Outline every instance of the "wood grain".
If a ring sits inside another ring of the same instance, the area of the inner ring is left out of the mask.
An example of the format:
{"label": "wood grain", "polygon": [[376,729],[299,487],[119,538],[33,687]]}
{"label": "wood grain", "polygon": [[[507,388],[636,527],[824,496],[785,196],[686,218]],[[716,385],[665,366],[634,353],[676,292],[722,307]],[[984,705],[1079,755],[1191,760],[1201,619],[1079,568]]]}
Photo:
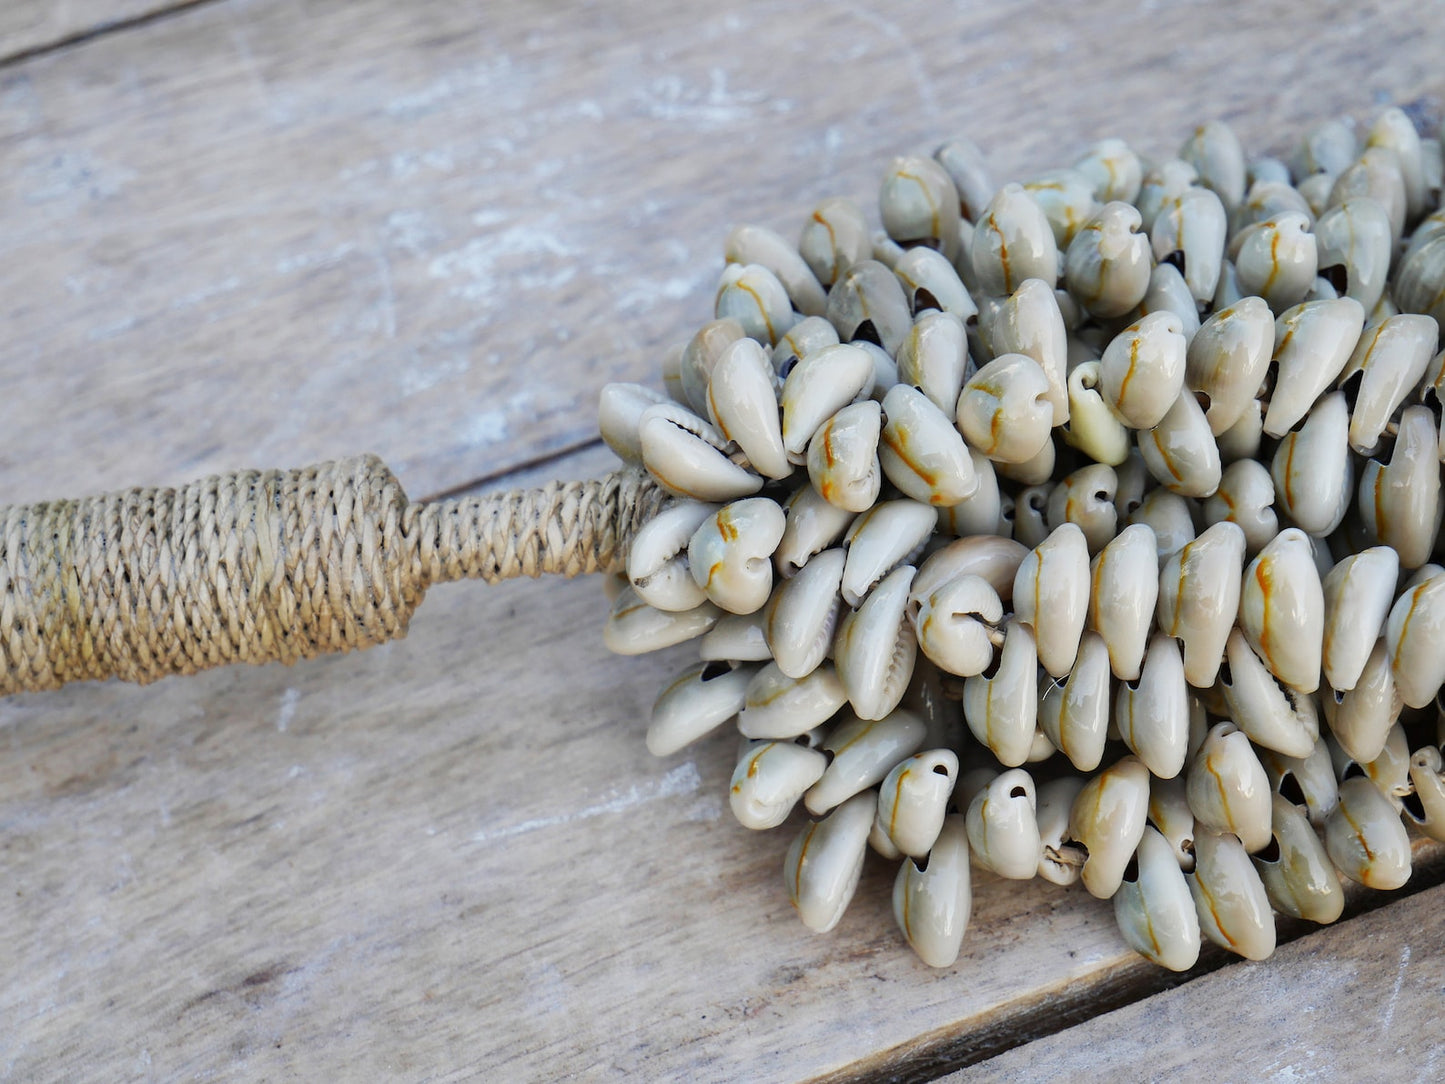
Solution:
{"label": "wood grain", "polygon": [[75,44],[101,34],[132,28],[166,12],[213,0],[8,0],[0,9],[0,63],[22,56],[28,56],[59,47]]}

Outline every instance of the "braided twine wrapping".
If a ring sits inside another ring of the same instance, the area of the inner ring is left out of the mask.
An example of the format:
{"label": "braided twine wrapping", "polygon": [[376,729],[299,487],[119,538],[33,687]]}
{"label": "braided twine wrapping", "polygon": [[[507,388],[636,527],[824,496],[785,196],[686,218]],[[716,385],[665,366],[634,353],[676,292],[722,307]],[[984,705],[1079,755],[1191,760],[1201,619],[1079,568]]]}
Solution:
{"label": "braided twine wrapping", "polygon": [[72,681],[110,678],[142,683],[236,662],[285,662],[370,646],[404,636],[412,614],[431,584],[467,578],[495,580],[552,573],[570,576],[621,567],[631,536],[667,498],[641,471],[625,468],[594,481],[426,503],[409,503],[399,483],[378,458],[365,456],[288,471],[244,471],[207,478],[176,489],[135,489],[106,496],[0,508],[0,694],[53,689]]}

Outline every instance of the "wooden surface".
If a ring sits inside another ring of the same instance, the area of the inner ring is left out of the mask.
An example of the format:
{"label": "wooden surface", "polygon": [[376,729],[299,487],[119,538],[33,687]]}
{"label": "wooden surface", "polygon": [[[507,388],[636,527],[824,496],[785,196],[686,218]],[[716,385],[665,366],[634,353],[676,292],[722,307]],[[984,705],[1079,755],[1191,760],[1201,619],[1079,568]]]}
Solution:
{"label": "wooden surface", "polygon": [[[990,150],[1000,176],[1067,162],[1091,139],[1116,134],[1161,153],[1204,116],[1225,115],[1253,148],[1283,151],[1306,120],[1444,92],[1434,43],[1438,12],[1410,3],[1318,5],[1307,24],[1292,5],[1046,4],[940,12],[932,4],[621,6],[219,0],[0,67],[0,499],[27,500],[375,450],[417,496],[470,484],[593,474],[608,463],[592,443],[595,391],[609,378],[656,380],[660,352],[707,317],[726,226],[751,219],[792,233],[817,197],[848,192],[868,204],[886,158],[965,131]],[[725,811],[735,740],[722,734],[663,762],[647,758],[641,740],[654,692],[690,653],[618,661],[599,646],[604,603],[597,582],[438,588],[401,644],[299,667],[227,671],[140,689],[98,685],[0,703],[0,1076],[16,1079],[428,1079],[799,1079],[820,1075],[929,1075],[1139,997],[1172,981],[1125,950],[1106,905],[1047,887],[980,882],[964,958],[942,973],[917,964],[892,926],[889,870],[874,862],[838,931],[807,934],[784,901],[779,868],[790,833],[748,834]],[[31,48],[14,36],[41,7],[22,3],[0,21],[9,53]],[[1380,921],[1395,953],[1418,941],[1391,908]]]}
{"label": "wooden surface", "polygon": [[170,11],[213,1],[209,0],[7,0],[0,10],[0,58],[28,56],[81,43],[98,35],[138,28]]}

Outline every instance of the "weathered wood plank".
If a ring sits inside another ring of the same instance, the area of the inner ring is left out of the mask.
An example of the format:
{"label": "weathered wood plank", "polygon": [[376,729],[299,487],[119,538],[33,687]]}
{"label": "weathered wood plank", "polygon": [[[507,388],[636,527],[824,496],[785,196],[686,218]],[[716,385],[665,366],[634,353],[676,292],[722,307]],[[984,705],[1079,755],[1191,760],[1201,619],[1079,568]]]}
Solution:
{"label": "weathered wood plank", "polygon": [[1221,1082],[1300,1079],[1429,1081],[1440,1079],[1443,1048],[1439,1038],[1441,992],[1445,987],[1445,958],[1435,949],[1445,932],[1445,889],[1444,885],[1291,943],[1263,964],[1238,963],[1177,988],[1013,1050],[946,1078],[953,1083],[1090,1079],[1160,1081],[1200,1074]]}
{"label": "weathered wood plank", "polygon": [[686,4],[607,7],[323,1],[300,8],[280,0],[232,0],[0,72],[0,315],[7,332],[0,344],[0,493],[12,501],[168,481],[244,464],[292,463],[373,449],[422,492],[458,485],[579,443],[592,434],[594,393],[609,378],[654,379],[660,350],[706,319],[726,225],[751,218],[793,233],[815,198],[850,192],[868,204],[885,158],[965,129],[994,152],[1001,174],[1065,162],[1091,138],[1123,132],[1154,153],[1175,146],[1195,118],[1226,115],[1253,146],[1280,147],[1304,120],[1438,88],[1429,11],[1399,0],[1368,10],[1341,1],[1317,6],[1311,21],[1291,7],[1159,5],[1142,14],[1125,5],[939,9],[916,0],[884,7],[797,6],[772,0],[699,12]]}
{"label": "weathered wood plank", "polygon": [[23,55],[32,54],[134,24],[165,12],[206,2],[208,0],[8,0],[0,9],[0,62]]}

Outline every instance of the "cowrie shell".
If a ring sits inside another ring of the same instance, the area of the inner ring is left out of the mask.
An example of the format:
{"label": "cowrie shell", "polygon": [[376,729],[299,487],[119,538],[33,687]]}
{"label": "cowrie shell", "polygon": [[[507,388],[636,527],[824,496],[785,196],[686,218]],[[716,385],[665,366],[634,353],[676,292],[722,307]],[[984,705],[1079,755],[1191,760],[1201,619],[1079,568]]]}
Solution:
{"label": "cowrie shell", "polygon": [[971,799],[966,811],[966,827],[972,858],[981,866],[1006,879],[1027,880],[1036,876],[1041,852],[1041,841],[1035,814],[1036,796],[1033,780],[1026,770],[1016,768],[999,774]]}
{"label": "cowrie shell", "polygon": [[1133,201],[1141,215],[1141,227],[1147,232],[1152,231],[1153,224],[1163,207],[1179,197],[1186,191],[1198,183],[1198,173],[1194,166],[1179,158],[1169,158],[1151,166],[1143,172],[1137,196]]}
{"label": "cowrie shell", "polygon": [[1441,486],[1437,431],[1430,407],[1416,405],[1407,407],[1400,418],[1398,434],[1389,461],[1383,465],[1376,459],[1369,459],[1361,470],[1359,482],[1359,513],[1364,526],[1374,538],[1396,550],[1403,569],[1416,569],[1430,559],[1441,524]]}
{"label": "cowrie shell", "polygon": [[1103,202],[1114,201],[1133,202],[1140,196],[1143,177],[1143,167],[1137,154],[1121,139],[1109,138],[1094,143],[1072,166],[1091,180],[1095,187],[1095,198]]}
{"label": "cowrie shell", "polygon": [[905,613],[915,568],[904,565],[891,572],[871,591],[858,608],[845,614],[839,625],[834,646],[834,656],[839,676],[856,713],[864,719],[880,719],[894,710],[900,702],[912,675],[917,653],[916,637]]}
{"label": "cowrie shell", "polygon": [[686,669],[662,690],[654,705],[646,742],[649,752],[658,757],[671,755],[736,716],[743,706],[747,687],[758,667],[731,668],[725,663],[701,662]]}
{"label": "cowrie shell", "polygon": [[1025,486],[1036,486],[1049,482],[1055,471],[1057,452],[1052,439],[1046,438],[1039,451],[1026,460],[1012,463],[995,458],[996,470],[998,474]]}
{"label": "cowrie shell", "polygon": [[906,711],[897,711],[875,720],[847,717],[835,727],[822,746],[834,755],[822,776],[803,796],[804,805],[814,816],[819,815],[884,779],[895,765],[912,755],[922,746],[926,736],[926,726],[920,718]]}
{"label": "cowrie shell", "polygon": [[750,615],[724,614],[699,641],[699,657],[707,661],[730,661],[734,662],[767,661],[772,657],[762,626],[763,611]]}
{"label": "cowrie shell", "polygon": [[1303,179],[1313,174],[1321,173],[1333,178],[1343,171],[1354,159],[1359,149],[1352,122],[1337,118],[1320,122],[1309,129],[1302,138],[1290,162],[1292,172],[1296,178]]}
{"label": "cowrie shell", "polygon": [[1089,176],[1076,169],[1066,167],[1044,171],[1021,183],[1023,188],[1044,213],[1051,226],[1056,244],[1061,252],[1066,250],[1077,233],[1098,212],[1099,204],[1094,195],[1094,182]]}
{"label": "cowrie shell", "polygon": [[821,820],[808,823],[793,841],[784,859],[784,882],[788,897],[806,927],[820,933],[829,931],[840,921],[856,889],[861,872],[875,811],[875,793],[865,791],[852,797]]}
{"label": "cowrie shell", "polygon": [[1307,758],[1293,758],[1262,748],[1259,754],[1274,791],[1294,804],[1305,806],[1310,823],[1320,828],[1338,803],[1338,786],[1326,740],[1319,739]]}
{"label": "cowrie shell", "polygon": [[920,648],[928,659],[946,673],[966,677],[983,673],[993,661],[992,630],[1002,621],[1003,608],[997,592],[980,576],[964,574],[942,584],[920,599],[915,589],[910,601],[910,612]]}
{"label": "cowrie shell", "polygon": [[783,506],[786,524],[783,535],[774,554],[774,562],[780,576],[786,579],[795,575],[816,554],[832,546],[842,537],[854,518],[854,514],[831,504],[809,485],[800,487]]}
{"label": "cowrie shell", "polygon": [[1029,549],[1016,541],[998,536],[980,535],[957,539],[929,555],[919,567],[912,591],[913,600],[921,600],[945,583],[963,575],[977,575],[984,579],[1005,603],[1011,600],[1015,576]]}
{"label": "cowrie shell", "polygon": [[1210,496],[1218,489],[1222,476],[1222,462],[1219,450],[1204,414],[1193,393],[1185,390],[1156,426],[1138,433],[1138,447],[1151,474],[1163,487],[1187,497],[1201,498]]}
{"label": "cowrie shell", "polygon": [[1240,291],[1245,296],[1262,296],[1273,311],[1280,312],[1304,300],[1315,282],[1318,265],[1317,239],[1310,231],[1312,215],[1289,210],[1240,230],[1230,243],[1229,251],[1237,271]]}
{"label": "cowrie shell", "polygon": [[1442,761],[1440,751],[1436,746],[1426,746],[1412,753],[1409,772],[1411,782],[1414,788],[1414,802],[1406,804],[1406,812],[1421,831],[1432,839],[1445,841],[1445,777],[1442,773]]}
{"label": "cowrie shell", "polygon": [[1180,775],[1168,780],[1151,777],[1148,810],[1148,822],[1161,833],[1168,844],[1177,866],[1185,873],[1194,868],[1193,838],[1195,829],[1194,817],[1187,798],[1186,780]]}
{"label": "cowrie shell", "polygon": [[658,404],[644,411],[638,429],[643,461],[650,475],[670,492],[680,496],[707,502],[726,501],[756,492],[762,485],[762,478],[729,460],[724,453],[726,442],[711,425],[675,404]]}
{"label": "cowrie shell", "polygon": [[1256,160],[1274,175],[1254,174],[1245,198],[1232,215],[1233,227],[1236,234],[1249,226],[1287,212],[1298,212],[1306,215],[1309,222],[1313,223],[1314,215],[1309,203],[1291,184],[1287,168],[1276,159],[1263,158]]}
{"label": "cowrie shell", "polygon": [[1410,219],[1418,217],[1425,208],[1427,192],[1424,175],[1422,141],[1413,123],[1405,112],[1397,107],[1389,107],[1381,112],[1372,125],[1366,137],[1366,146],[1384,148],[1394,152],[1405,190],[1406,216]]}
{"label": "cowrie shell", "polygon": [[959,765],[956,753],[949,749],[929,749],[903,759],[890,770],[880,786],[876,827],[881,828],[900,854],[918,858],[926,856],[934,845],[943,826],[949,801],[957,781]]}
{"label": "cowrie shell", "polygon": [[968,453],[978,485],[973,495],[952,506],[939,509],[939,532],[958,537],[976,535],[994,535],[1008,537],[1012,527],[1004,517],[1004,497],[1000,492],[998,478],[991,461],[979,451],[969,448]]}
{"label": "cowrie shell", "polygon": [[1234,835],[1199,826],[1195,840],[1196,863],[1194,871],[1186,875],[1203,934],[1216,944],[1247,959],[1263,960],[1273,953],[1276,939],[1274,918],[1264,886],[1243,845]]}
{"label": "cowrie shell", "polygon": [[934,158],[948,173],[959,196],[961,213],[968,221],[977,221],[992,198],[995,190],[982,152],[970,139],[960,137],[943,144],[934,152]]}
{"label": "cowrie shell", "polygon": [[1348,385],[1355,373],[1359,374],[1349,431],[1350,446],[1363,456],[1376,453],[1387,425],[1409,395],[1422,380],[1438,345],[1439,329],[1433,317],[1405,313],[1392,316],[1366,328],[1341,374],[1341,385]]}
{"label": "cowrie shell", "polygon": [[1277,535],[1245,569],[1239,604],[1239,624],[1251,646],[1280,682],[1306,693],[1315,691],[1319,686],[1324,626],[1324,602],[1323,591],[1310,538],[1297,528],[1289,528]]}
{"label": "cowrie shell", "polygon": [[767,498],[749,498],[726,505],[701,523],[688,542],[688,567],[694,581],[716,605],[732,613],[747,614],[757,611],[768,601],[773,581],[772,556],[785,530],[785,516],[778,504]]}
{"label": "cowrie shell", "polygon": [[[661,363],[661,373],[665,395],[660,401],[672,401],[684,406],[690,405],[683,387],[682,376],[682,362],[687,343],[678,342],[670,345],[663,351]],[[640,447],[638,447],[638,461],[640,464]]]}
{"label": "cowrie shell", "polygon": [[1009,183],[998,189],[976,224],[969,255],[973,273],[983,293],[994,296],[1009,295],[1026,279],[1041,278],[1051,290],[1056,283],[1058,271],[1058,250],[1048,218],[1018,183]]}
{"label": "cowrie shell", "polygon": [[1142,222],[1141,214],[1130,204],[1116,201],[1105,204],[1077,233],[1069,244],[1065,260],[1065,278],[1070,294],[1082,308],[1098,319],[1111,319],[1122,316],[1137,306],[1147,293],[1152,265],[1150,238],[1139,232]]}
{"label": "cowrie shell", "polygon": [[1138,309],[1140,317],[1159,312],[1170,312],[1179,318],[1182,332],[1186,341],[1190,341],[1200,328],[1198,305],[1181,272],[1171,263],[1159,263],[1151,271],[1149,288]]}
{"label": "cowrie shell", "polygon": [[847,269],[871,257],[871,244],[868,226],[862,210],[851,200],[843,197],[829,197],[816,206],[804,226],[799,240],[798,251],[821,284],[826,287],[832,286]]}
{"label": "cowrie shell", "polygon": [[1399,571],[1399,558],[1389,546],[1374,546],[1346,556],[1322,580],[1324,600],[1325,624],[1322,647],[1322,665],[1325,677],[1332,689],[1343,692],[1354,688],[1382,632],[1392,604]]}
{"label": "cowrie shell", "polygon": [[1319,397],[1337,378],[1354,349],[1364,326],[1364,309],[1352,297],[1333,300],[1309,301],[1293,306],[1278,317],[1275,327],[1274,363],[1277,367],[1277,375],[1265,418],[1264,431],[1267,436],[1281,437],[1304,418]]}
{"label": "cowrie shell", "polygon": [[686,553],[688,542],[699,527],[719,510],[716,504],[681,500],[665,508],[638,530],[630,546],[627,559],[627,577],[641,601],[659,609],[678,612],[692,609],[707,601],[707,594],[689,574]]}
{"label": "cowrie shell", "polygon": [[1185,498],[1162,487],[1158,487],[1149,491],[1139,505],[1129,516],[1130,523],[1148,526],[1154,535],[1157,559],[1161,564],[1195,538],[1195,529],[1190,502]]}
{"label": "cowrie shell", "polygon": [[1108,899],[1118,890],[1128,864],[1144,834],[1149,798],[1150,772],[1137,757],[1126,756],[1087,782],[1078,794],[1071,811],[1069,833],[1071,838],[1085,848],[1086,856],[1081,875],[1084,886],[1095,898]]}
{"label": "cowrie shell", "polygon": [[747,689],[744,706],[738,717],[738,728],[744,737],[755,739],[790,739],[809,732],[832,717],[847,702],[847,696],[833,666],[825,663],[800,680],[787,677],[775,663],[765,664],[754,676]]}
{"label": "cowrie shell", "polygon": [[814,488],[830,503],[851,512],[862,512],[872,507],[881,490],[881,473],[878,456],[878,447],[882,422],[882,410],[877,402],[867,400],[842,408],[818,429],[809,444],[807,462],[809,477]]}
{"label": "cowrie shell", "polygon": [[1410,794],[1409,767],[1410,751],[1408,739],[1401,724],[1397,721],[1390,729],[1378,756],[1368,763],[1357,762],[1343,748],[1332,734],[1325,740],[1337,778],[1342,780],[1359,776],[1369,779],[1385,795],[1397,812],[1401,810],[1404,798]]}
{"label": "cowrie shell", "polygon": [[1278,505],[1300,529],[1317,536],[1329,535],[1340,525],[1349,508],[1353,492],[1353,470],[1348,442],[1349,409],[1343,393],[1335,392],[1321,399],[1299,429],[1285,434],[1278,444],[1272,460],[1271,471]]}
{"label": "cowrie shell", "polygon": [[1218,195],[1209,189],[1196,186],[1188,189],[1163,205],[1153,222],[1150,233],[1154,257],[1161,264],[1178,263],[1186,285],[1196,303],[1210,302],[1213,297],[1224,257],[1227,232],[1227,212]]}
{"label": "cowrie shell", "polygon": [[1005,626],[1004,641],[992,670],[965,678],[963,690],[963,709],[965,720],[974,736],[991,750],[1000,763],[1007,767],[1015,767],[1026,762],[1033,745],[1037,716],[1037,653],[1033,635],[1028,627],[1011,619]]}
{"label": "cowrie shell", "polygon": [[1047,507],[1047,524],[1052,531],[1067,522],[1078,526],[1083,533],[1091,555],[1099,552],[1116,536],[1118,515],[1114,501],[1117,491],[1117,477],[1112,467],[1096,463],[1075,470],[1054,487],[1049,495]]}
{"label": "cowrie shell", "polygon": [[1386,621],[1385,637],[1396,687],[1403,702],[1414,709],[1429,706],[1445,679],[1445,611],[1445,574],[1438,574],[1407,590],[1395,602]]}
{"label": "cowrie shell", "polygon": [[858,347],[847,343],[822,348],[802,358],[787,376],[780,395],[784,449],[794,463],[805,463],[808,446],[816,431],[840,410],[864,396],[873,385],[874,365],[869,353]]}
{"label": "cowrie shell", "polygon": [[854,264],[842,273],[828,295],[827,317],[837,330],[842,340],[866,339],[877,343],[891,356],[895,356],[903,340],[912,326],[912,314],[902,284],[889,267],[873,258]]}
{"label": "cowrie shell", "polygon": [[1319,270],[1346,296],[1358,301],[1365,312],[1372,311],[1383,295],[1394,249],[1389,216],[1383,204],[1369,197],[1348,198],[1318,216],[1314,228],[1317,243]]}
{"label": "cowrie shell", "polygon": [[1248,737],[1231,722],[1221,722],[1211,728],[1189,767],[1186,782],[1187,799],[1197,823],[1216,830],[1235,833],[1248,851],[1259,851],[1269,843],[1271,836],[1271,791],[1264,768],[1253,751]]}
{"label": "cowrie shell", "polygon": [[1279,531],[1279,521],[1273,506],[1275,497],[1274,483],[1266,466],[1255,459],[1242,459],[1229,464],[1223,471],[1217,491],[1205,500],[1203,508],[1205,522],[1210,525],[1227,521],[1237,524],[1244,531],[1247,555],[1255,554],[1272,540]]}
{"label": "cowrie shell", "polygon": [[[902,284],[910,313],[921,314],[931,310],[945,311],[965,323],[977,316],[977,307],[949,258],[939,251],[921,246],[908,249],[893,267],[893,271]],[[955,248],[957,243],[957,230],[954,230]]]}
{"label": "cowrie shell", "polygon": [[927,505],[952,506],[973,495],[979,483],[962,436],[954,427],[950,416],[946,415],[919,389],[900,383],[890,389],[882,401],[886,420],[881,433],[877,455],[884,474],[904,494]]}
{"label": "cowrie shell", "polygon": [[614,601],[603,631],[603,643],[613,653],[623,655],[638,655],[675,645],[702,635],[717,622],[722,612],[715,606],[707,602],[686,612],[670,612],[659,610],[643,602],[629,585],[620,592]]}
{"label": "cowrie shell", "polygon": [[1347,691],[1336,691],[1323,699],[1331,733],[1347,755],[1360,764],[1372,763],[1381,756],[1404,705],[1396,688],[1385,640],[1377,640],[1354,687]]}
{"label": "cowrie shell", "polygon": [[1179,396],[1184,382],[1187,349],[1181,321],[1170,312],[1156,312],[1145,316],[1116,335],[1105,350],[1100,363],[1100,391],[1104,400],[1124,423],[1135,429],[1150,429],[1162,422]]}
{"label": "cowrie shell", "polygon": [[766,477],[776,479],[787,477],[794,469],[784,450],[774,372],[768,353],[754,339],[744,338],[731,343],[723,352],[713,368],[708,387],[707,406],[709,416],[723,438],[736,443],[756,471]]}
{"label": "cowrie shell", "polygon": [[1150,961],[1173,971],[1186,971],[1197,961],[1201,943],[1200,927],[1186,877],[1178,865],[1168,842],[1156,829],[1146,826],[1135,853],[1133,877],[1127,875],[1113,897],[1116,922],[1126,943]]}
{"label": "cowrie shell", "polygon": [[1048,882],[1064,886],[1074,884],[1079,880],[1085,856],[1081,849],[1069,840],[1069,820],[1072,807],[1085,782],[1081,776],[1068,775],[1037,785],[1035,817],[1042,845],[1037,875]]}
{"label": "cowrie shell", "polygon": [[1230,630],[1227,644],[1225,665],[1220,669],[1219,684],[1230,717],[1249,738],[1261,746],[1287,756],[1304,757],[1310,754],[1319,736],[1318,713],[1312,696],[1282,685],[1256,653],[1240,630]]}
{"label": "cowrie shell", "polygon": [[1057,293],[1049,284],[1039,279],[1026,279],[1003,301],[989,322],[988,333],[995,357],[1012,353],[1023,354],[1037,362],[1048,380],[1048,399],[1053,409],[1052,426],[1058,426],[1070,421],[1070,405],[1067,387],[1068,368],[1067,363],[1068,336]]}
{"label": "cowrie shell", "polygon": [[968,360],[967,336],[962,321],[950,311],[925,313],[918,318],[900,347],[897,359],[899,381],[910,386],[916,386],[948,416],[952,416],[964,381]]}
{"label": "cowrie shell", "polygon": [[1224,121],[1212,120],[1197,127],[1180,149],[1179,157],[1196,168],[1200,184],[1215,192],[1227,211],[1233,211],[1241,202],[1245,194],[1246,170],[1243,148],[1233,130]]}
{"label": "cowrie shell", "polygon": [[727,263],[742,265],[759,265],[771,272],[784,288],[793,308],[807,316],[822,316],[826,305],[826,296],[815,274],[797,250],[775,231],[758,225],[742,225],[732,228],[724,242],[724,258]]}
{"label": "cowrie shell", "polygon": [[1323,924],[1335,922],[1342,913],[1345,901],[1342,886],[1322,842],[1301,809],[1275,794],[1271,801],[1273,847],[1251,857],[1272,906],[1282,914]]}
{"label": "cowrie shell", "polygon": [[1349,879],[1372,888],[1389,890],[1401,887],[1408,881],[1411,870],[1411,853],[1407,832],[1394,806],[1375,784],[1366,778],[1354,777],[1339,783],[1339,804],[1326,821],[1324,832],[1325,847],[1336,868]]}
{"label": "cowrie shell", "polygon": [[797,322],[779,341],[772,351],[771,361],[779,382],[784,380],[801,359],[826,347],[839,344],[838,331],[822,316],[809,316]]}
{"label": "cowrie shell", "polygon": [[1132,442],[1129,430],[1117,417],[1098,391],[1101,378],[1099,361],[1094,360],[1077,364],[1068,376],[1068,387],[1070,419],[1061,430],[1064,441],[1099,463],[1114,466],[1122,464],[1129,456]]}
{"label": "cowrie shell", "polygon": [[1048,673],[1058,678],[1066,676],[1074,663],[1087,614],[1090,578],[1088,546],[1082,531],[1073,523],[1065,523],[1052,532],[1022,560],[1014,579],[1013,600],[1016,621],[1030,627],[1036,642],[1039,662]]}
{"label": "cowrie shell", "polygon": [[1094,559],[1091,566],[1088,618],[1088,627],[1100,635],[1107,649],[1110,666],[1115,676],[1123,680],[1137,680],[1153,620],[1159,589],[1156,559],[1156,545],[1152,529],[1143,524],[1134,524],[1121,531]]}
{"label": "cowrie shell", "polygon": [[1109,654],[1102,637],[1093,632],[1085,632],[1080,642],[1078,656],[1066,679],[1043,679],[1038,711],[1038,725],[1048,739],[1080,771],[1092,771],[1100,764],[1108,731],[1111,701]]}
{"label": "cowrie shell", "polygon": [[830,549],[814,556],[798,573],[777,588],[766,610],[763,626],[770,651],[780,670],[789,677],[801,679],[821,665],[832,646],[841,604],[840,587],[844,574],[846,557],[843,549]]}
{"label": "cowrie shell", "polygon": [[1263,409],[1259,400],[1251,400],[1244,413],[1236,423],[1218,436],[1217,441],[1222,463],[1227,464],[1241,459],[1257,457],[1263,441]]}
{"label": "cowrie shell", "polygon": [[1030,486],[1020,491],[1015,497],[1013,523],[1013,538],[1031,549],[1042,543],[1049,533],[1047,514],[1048,501],[1054,486],[1048,483]]}
{"label": "cowrie shell", "polygon": [[790,741],[762,741],[748,744],[731,778],[729,794],[730,807],[739,823],[750,829],[764,830],[776,827],[785,821],[805,791],[821,777],[828,763],[827,754]]}
{"label": "cowrie shell", "polygon": [[1327,205],[1334,206],[1352,198],[1367,197],[1374,199],[1384,208],[1390,224],[1392,244],[1398,245],[1402,237],[1406,212],[1406,194],[1397,156],[1387,148],[1367,146],[1354,161],[1341,172],[1330,189]]}
{"label": "cowrie shell", "polygon": [[1120,683],[1115,700],[1115,720],[1123,741],[1154,774],[1163,778],[1172,778],[1183,768],[1188,751],[1189,725],[1189,698],[1183,663],[1177,642],[1167,635],[1156,633],[1150,640],[1138,681]]}
{"label": "cowrie shell", "polygon": [[627,383],[609,383],[602,388],[599,397],[599,431],[605,443],[624,461],[636,465],[642,465],[642,458],[638,430],[643,412],[649,407],[670,401],[666,395],[639,384]]}
{"label": "cowrie shell", "polygon": [[1236,523],[1215,523],[1165,561],[1159,574],[1158,625],[1161,632],[1182,642],[1187,680],[1198,689],[1213,686],[1228,637],[1239,607],[1241,575],[1246,542],[1243,530]]}
{"label": "cowrie shell", "polygon": [[725,350],[736,341],[748,337],[740,321],[729,317],[706,322],[684,346],[679,362],[679,377],[683,389],[685,401],[699,416],[707,412],[707,392],[713,369]]}
{"label": "cowrie shell", "polygon": [[903,862],[896,877],[893,893],[893,909],[896,920],[905,938],[924,963],[939,968],[951,966],[957,959],[971,913],[971,880],[969,848],[963,816],[951,815],[945,822],[924,869],[910,858]]}
{"label": "cowrie shell", "polygon": [[868,592],[890,571],[921,553],[937,524],[937,511],[929,506],[913,500],[882,501],[856,517],[844,537],[847,559],[840,585],[843,599],[849,606],[857,606]]}
{"label": "cowrie shell", "polygon": [[933,159],[920,157],[900,157],[893,160],[886,170],[879,190],[879,210],[883,225],[889,237],[904,245],[928,245],[935,248],[951,261],[957,254],[960,211],[958,194],[948,173]]}
{"label": "cowrie shell", "polygon": [[1053,417],[1048,378],[1036,361],[1024,354],[1010,353],[996,357],[967,381],[958,400],[956,418],[958,429],[969,443],[997,463],[1026,463],[1048,446]]}
{"label": "cowrie shell", "polygon": [[736,319],[747,335],[770,347],[775,345],[796,321],[791,300],[784,285],[770,269],[760,264],[730,264],[726,265],[720,279],[715,298],[715,314],[718,319]]}

